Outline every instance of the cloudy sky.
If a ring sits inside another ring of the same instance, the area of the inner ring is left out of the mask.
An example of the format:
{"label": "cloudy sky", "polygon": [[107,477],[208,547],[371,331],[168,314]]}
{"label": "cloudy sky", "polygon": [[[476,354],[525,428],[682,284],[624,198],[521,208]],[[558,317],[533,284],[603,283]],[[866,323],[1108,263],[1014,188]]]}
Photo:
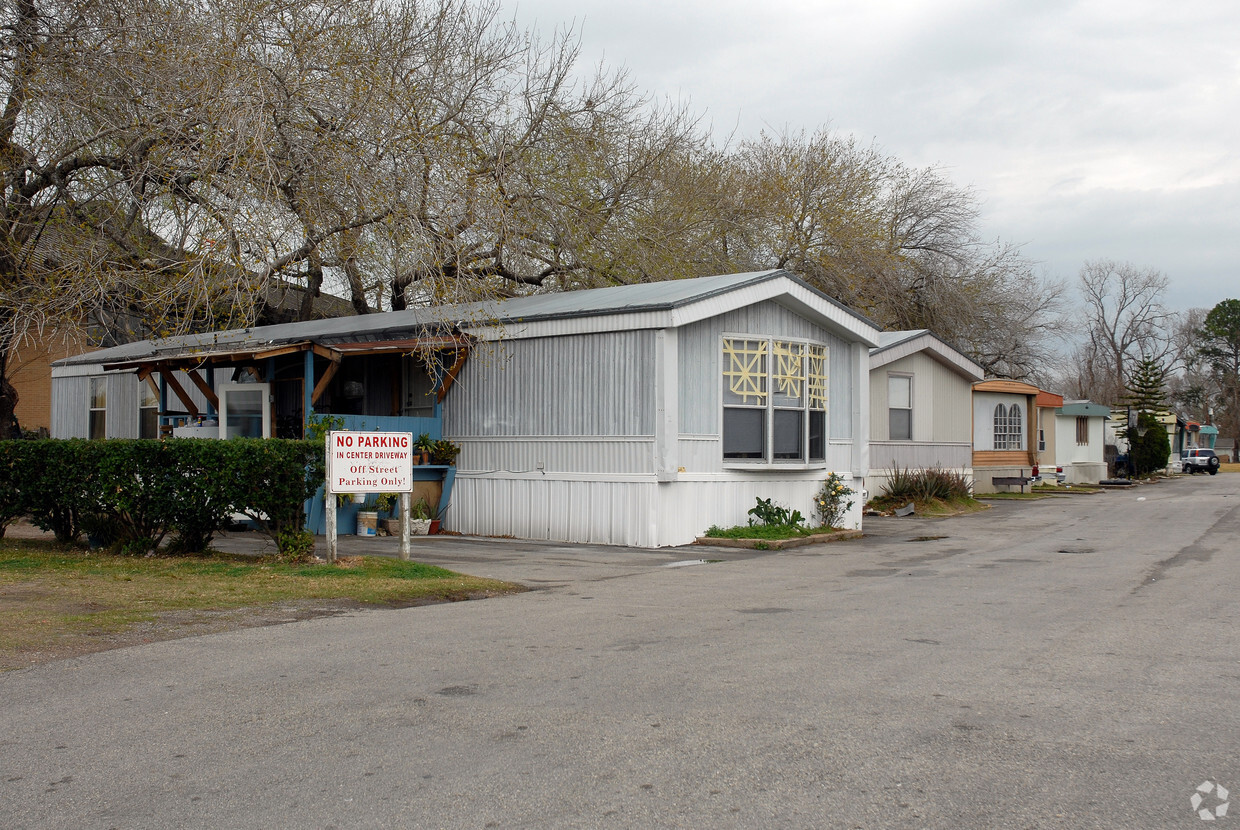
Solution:
{"label": "cloudy sky", "polygon": [[972,186],[981,197],[983,235],[1015,242],[1049,274],[1073,280],[1085,260],[1110,258],[1161,270],[1172,283],[1167,303],[1174,308],[1207,307],[1240,293],[1240,7],[1232,0],[1185,0],[1181,3],[1101,0],[872,0],[862,3],[833,0],[519,0],[505,0],[505,13],[544,33],[573,20],[581,32],[583,68],[600,61],[628,67],[636,84],[654,94],[687,101],[713,125],[716,135],[829,126],[864,139],[913,166],[941,165],[957,184]]}

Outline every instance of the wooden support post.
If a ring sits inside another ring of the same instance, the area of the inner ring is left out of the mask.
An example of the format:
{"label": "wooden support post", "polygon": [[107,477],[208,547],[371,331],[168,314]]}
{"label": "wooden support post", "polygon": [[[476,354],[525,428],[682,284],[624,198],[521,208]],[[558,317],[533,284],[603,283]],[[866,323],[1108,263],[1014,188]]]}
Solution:
{"label": "wooden support post", "polygon": [[196,405],[186,392],[174,375],[174,370],[170,368],[163,368],[161,371],[161,377],[168,387],[172,389],[174,393],[185,407],[190,416],[195,418],[199,416],[199,411]]}
{"label": "wooden support post", "polygon": [[219,403],[217,395],[208,382],[202,378],[196,370],[190,370],[187,375],[193,383],[203,394],[211,408],[218,412],[219,410]]}
{"label": "wooden support post", "polygon": [[337,533],[336,494],[332,493],[325,487],[325,531],[328,545],[327,554],[327,562],[336,563],[338,546]]}
{"label": "wooden support post", "polygon": [[322,377],[314,387],[311,397],[311,404],[316,403],[327,388],[340,366],[340,362],[338,360],[329,364]]}

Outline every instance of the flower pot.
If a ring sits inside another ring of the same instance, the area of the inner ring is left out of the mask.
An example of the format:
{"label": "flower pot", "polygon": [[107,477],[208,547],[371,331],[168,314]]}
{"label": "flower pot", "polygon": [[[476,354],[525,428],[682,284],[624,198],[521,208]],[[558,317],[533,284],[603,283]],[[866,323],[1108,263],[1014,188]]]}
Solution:
{"label": "flower pot", "polygon": [[429,534],[434,535],[439,533],[440,525],[440,520],[436,519],[430,521]]}
{"label": "flower pot", "polygon": [[422,520],[410,519],[410,531],[411,535],[428,535],[431,523],[431,520]]}
{"label": "flower pot", "polygon": [[399,536],[401,531],[399,518],[389,518],[383,520],[383,525],[389,536]]}

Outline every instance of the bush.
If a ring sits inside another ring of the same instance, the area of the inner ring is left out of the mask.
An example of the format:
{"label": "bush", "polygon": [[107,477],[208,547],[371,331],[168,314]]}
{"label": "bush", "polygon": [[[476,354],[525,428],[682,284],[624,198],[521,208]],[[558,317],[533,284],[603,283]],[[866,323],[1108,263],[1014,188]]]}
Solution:
{"label": "bush", "polygon": [[822,487],[815,497],[815,507],[818,514],[820,526],[836,528],[842,523],[844,516],[854,503],[850,497],[855,495],[855,491],[845,483],[844,479],[837,473],[831,473],[824,482]]}
{"label": "bush", "polygon": [[750,517],[748,525],[753,526],[756,520],[763,525],[779,527],[797,527],[803,522],[803,515],[798,511],[792,510],[773,503],[772,499],[765,499],[757,498],[757,504],[747,512]]}
{"label": "bush", "polygon": [[187,440],[117,440],[93,441],[92,440],[0,441],[0,526],[24,514],[41,528],[53,531],[61,542],[75,541],[86,531],[94,541],[133,554],[151,553],[171,534],[174,548],[187,552],[202,550],[235,511],[253,516],[274,540],[303,528],[305,501],[324,480],[323,445],[304,441],[244,439],[225,441]]}
{"label": "bush", "polygon": [[883,496],[900,501],[928,502],[935,499],[947,501],[971,497],[970,488],[968,479],[964,474],[940,468],[928,468],[917,470],[895,468],[892,476],[884,490]]}

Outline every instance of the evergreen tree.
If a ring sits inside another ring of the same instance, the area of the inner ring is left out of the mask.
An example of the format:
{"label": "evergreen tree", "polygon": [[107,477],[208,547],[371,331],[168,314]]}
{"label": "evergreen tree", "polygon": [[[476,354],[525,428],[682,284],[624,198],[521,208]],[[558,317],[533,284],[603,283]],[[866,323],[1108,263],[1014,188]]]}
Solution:
{"label": "evergreen tree", "polygon": [[1144,435],[1134,435],[1131,451],[1133,464],[1138,475],[1148,475],[1166,467],[1170,457],[1170,441],[1165,427],[1153,414],[1143,410],[1138,417],[1138,429],[1145,429]]}

